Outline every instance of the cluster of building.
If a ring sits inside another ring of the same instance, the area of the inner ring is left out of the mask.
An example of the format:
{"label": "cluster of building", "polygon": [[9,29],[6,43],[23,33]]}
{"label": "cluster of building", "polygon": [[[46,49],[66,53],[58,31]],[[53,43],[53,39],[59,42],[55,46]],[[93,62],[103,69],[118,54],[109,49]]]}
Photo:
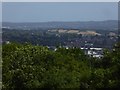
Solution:
{"label": "cluster of building", "polygon": [[[79,48],[84,51],[85,54],[91,56],[89,57],[102,58],[103,56],[103,48],[94,48],[90,46],[93,46],[93,44],[86,44],[86,46],[84,47]],[[54,46],[48,46],[49,49],[52,50],[56,51],[58,49]],[[62,47],[68,49],[72,47],[64,46]],[[72,48],[74,48],[73,46]],[[88,45],[89,45],[89,46],[88,47]]]}

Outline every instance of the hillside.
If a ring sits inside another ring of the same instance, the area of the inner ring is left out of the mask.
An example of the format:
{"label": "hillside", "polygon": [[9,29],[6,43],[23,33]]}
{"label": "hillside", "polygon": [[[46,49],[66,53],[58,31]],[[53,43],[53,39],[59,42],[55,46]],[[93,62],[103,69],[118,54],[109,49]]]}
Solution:
{"label": "hillside", "polygon": [[77,22],[38,22],[32,23],[34,22],[24,23],[15,23],[7,22],[3,22],[3,27],[7,27],[17,29],[41,29],[39,28],[44,29],[50,29],[57,28],[72,29],[89,29],[104,30],[117,30],[118,25],[118,21],[114,20],[108,20],[106,21],[91,21]]}

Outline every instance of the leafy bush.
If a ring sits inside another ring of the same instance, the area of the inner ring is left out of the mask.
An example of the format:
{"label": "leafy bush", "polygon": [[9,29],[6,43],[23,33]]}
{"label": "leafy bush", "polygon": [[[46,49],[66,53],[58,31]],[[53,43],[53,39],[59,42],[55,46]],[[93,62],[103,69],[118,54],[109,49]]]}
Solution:
{"label": "leafy bush", "polygon": [[20,88],[18,89],[33,88],[50,88],[54,89],[59,88],[87,88],[91,89],[102,88],[119,88],[120,80],[120,73],[119,75],[120,69],[120,60],[119,62],[120,57],[120,53],[118,49],[118,46],[113,48],[115,50],[111,51],[113,52],[107,51],[102,59],[92,58],[89,57],[84,54],[83,51],[77,48],[72,48],[68,49],[62,48],[58,48],[57,51],[52,51],[50,50],[46,47],[39,46],[35,46],[28,44],[20,44],[10,43],[12,44],[7,44],[3,45],[3,52],[2,50],[3,58],[2,56],[3,63],[3,71],[2,75],[3,81],[3,89],[13,89]]}

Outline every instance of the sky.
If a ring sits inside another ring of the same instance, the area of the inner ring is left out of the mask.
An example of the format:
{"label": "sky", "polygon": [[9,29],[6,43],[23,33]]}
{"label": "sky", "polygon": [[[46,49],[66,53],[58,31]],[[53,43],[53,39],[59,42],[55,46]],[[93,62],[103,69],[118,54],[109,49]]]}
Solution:
{"label": "sky", "polygon": [[0,1],[7,2],[119,2],[119,0],[2,0]]}
{"label": "sky", "polygon": [[45,3],[41,2],[3,2],[2,5],[2,21],[5,22],[41,22],[58,21],[95,21],[112,20],[117,20],[118,18],[118,3],[116,2],[43,2]]}

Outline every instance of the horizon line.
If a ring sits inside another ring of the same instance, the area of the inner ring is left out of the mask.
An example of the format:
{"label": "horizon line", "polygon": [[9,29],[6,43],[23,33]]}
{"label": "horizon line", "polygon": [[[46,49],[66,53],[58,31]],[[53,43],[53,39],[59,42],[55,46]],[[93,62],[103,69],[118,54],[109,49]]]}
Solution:
{"label": "horizon line", "polygon": [[71,21],[73,20],[69,21],[38,21],[34,22],[36,21],[31,22],[33,21],[27,22],[29,21],[23,22],[19,21],[21,22],[8,21],[2,21],[2,23],[43,23],[56,22],[94,22],[107,21],[119,21],[117,20],[113,19],[115,20],[110,19],[108,20],[94,20],[82,21]]}

